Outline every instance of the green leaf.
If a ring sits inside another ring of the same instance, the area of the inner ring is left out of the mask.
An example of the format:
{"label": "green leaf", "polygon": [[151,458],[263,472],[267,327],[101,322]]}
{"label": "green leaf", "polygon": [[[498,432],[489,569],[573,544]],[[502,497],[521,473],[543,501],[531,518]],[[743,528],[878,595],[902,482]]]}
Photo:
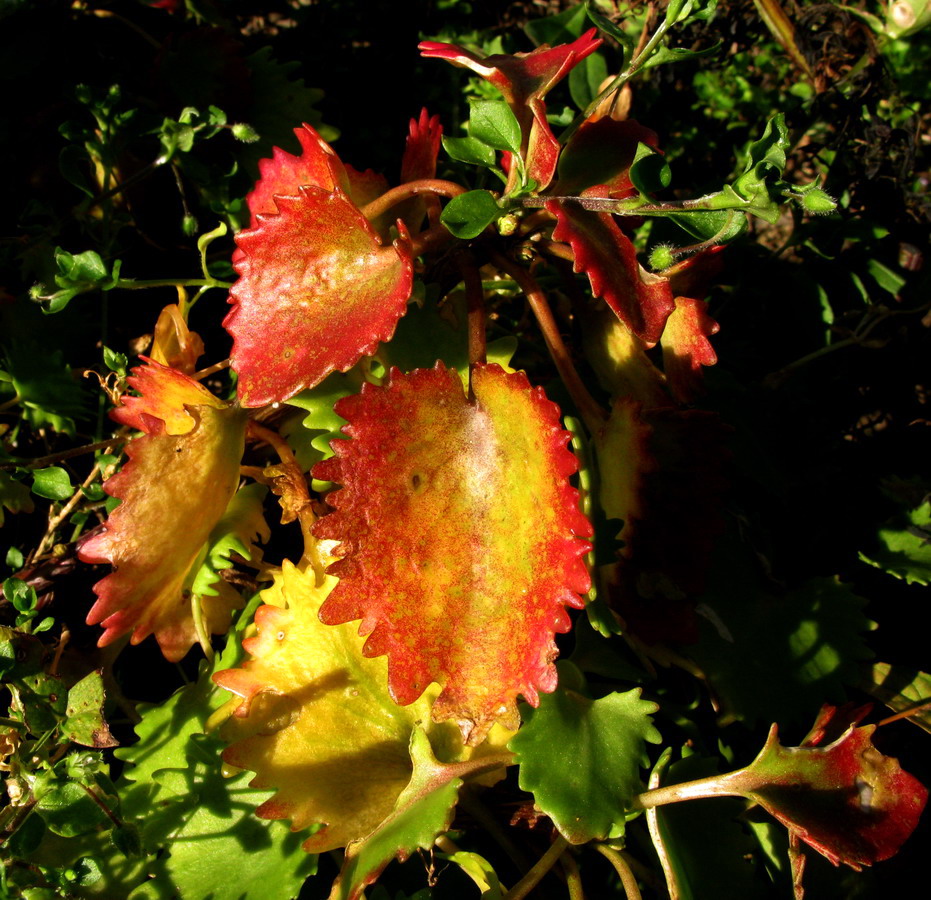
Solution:
{"label": "green leaf", "polygon": [[3,593],[7,601],[20,613],[29,613],[36,609],[37,602],[36,590],[19,578],[12,577],[3,581]]}
{"label": "green leaf", "polygon": [[62,725],[62,736],[81,745],[99,749],[117,746],[104,717],[104,691],[102,679],[102,668],[90,673],[68,690],[66,713],[66,718]]}
{"label": "green leaf", "polygon": [[568,77],[568,84],[571,97],[576,106],[581,110],[585,110],[592,101],[598,96],[600,87],[608,75],[607,63],[601,53],[596,52],[586,57],[571,70]]}
{"label": "green leaf", "polygon": [[410,751],[414,767],[410,782],[399,797],[394,810],[366,839],[348,844],[346,849],[343,867],[331,893],[331,900],[356,900],[367,885],[372,884],[387,864],[396,856],[403,862],[418,848],[429,850],[437,837],[449,828],[462,779],[451,775],[455,768],[439,763],[434,756],[426,733],[418,727],[412,734]]}
{"label": "green leaf", "polygon": [[36,809],[50,831],[63,837],[73,837],[89,833],[110,824],[108,816],[93,799],[84,785],[75,781],[49,780],[42,783],[34,789],[36,800]]}
{"label": "green leaf", "polygon": [[502,891],[496,871],[485,858],[473,852],[460,851],[450,854],[438,854],[441,859],[445,859],[458,865],[472,880],[481,892],[481,900],[501,900]]}
{"label": "green leaf", "polygon": [[453,198],[444,208],[440,216],[441,221],[454,236],[466,240],[473,239],[482,233],[485,228],[504,214],[493,195],[488,191],[474,190]]}
{"label": "green leaf", "polygon": [[669,186],[671,179],[671,172],[665,157],[653,148],[641,142],[638,146],[629,171],[630,178],[636,188],[643,194],[650,194]]}
{"label": "green leaf", "polygon": [[67,687],[60,678],[40,672],[34,675],[25,676],[15,685],[9,685],[12,696],[11,707],[23,720],[32,734],[39,735],[56,728],[65,714]]}
{"label": "green leaf", "polygon": [[103,360],[108,369],[122,375],[126,373],[126,369],[128,362],[126,355],[113,350],[105,345],[103,348]]}
{"label": "green leaf", "polygon": [[521,146],[521,135],[520,126],[514,114],[504,101],[479,100],[470,102],[470,119],[469,130],[472,137],[496,149],[519,154]]}
{"label": "green leaf", "polygon": [[63,467],[52,466],[44,469],[36,470],[33,475],[33,484],[32,491],[37,495],[55,501],[64,501],[70,498],[74,492],[68,473]]}
{"label": "green leaf", "polygon": [[507,746],[518,756],[520,788],[533,793],[535,805],[548,814],[564,838],[575,844],[618,838],[624,834],[627,808],[632,798],[642,790],[640,768],[647,764],[646,742],[658,743],[661,737],[649,718],[658,708],[656,704],[641,699],[639,688],[593,700],[579,692],[583,684],[581,673],[571,663],[561,662],[559,666],[560,685],[554,693],[541,695],[539,709],[523,708],[524,725]]}
{"label": "green leaf", "polygon": [[[127,821],[139,828],[144,845],[149,849],[164,848],[169,854],[148,862],[147,877],[132,894],[128,885],[125,894],[131,898],[209,897],[213,900],[240,900],[244,897],[260,897],[264,900],[292,900],[306,877],[315,870],[317,858],[302,851],[300,836],[291,833],[283,822],[262,822],[254,816],[255,807],[271,794],[248,788],[248,772],[225,778],[220,758],[223,742],[205,733],[208,716],[225,703],[229,695],[211,682],[212,673],[236,665],[242,655],[239,642],[242,631],[251,620],[254,604],[240,616],[222,654],[218,654],[212,667],[203,661],[198,681],[183,688],[162,704],[148,708],[136,730],[139,740],[134,746],[117,750],[116,755],[127,763],[119,788]],[[241,864],[248,851],[249,866]]]}
{"label": "green leaf", "polygon": [[457,138],[443,136],[442,141],[443,147],[452,159],[474,165],[478,165],[493,168],[496,163],[496,156],[493,148],[474,137]]}
{"label": "green leaf", "polygon": [[814,579],[781,596],[770,591],[757,578],[748,559],[731,554],[720,558],[713,574],[713,585],[699,606],[701,640],[689,651],[706,675],[725,716],[752,724],[760,720],[785,724],[811,719],[826,699],[844,699],[844,685],[858,682],[860,661],[870,656],[862,634],[873,626],[863,613],[864,601],[846,585],[829,578]]}
{"label": "green leaf", "polygon": [[871,258],[866,261],[867,270],[881,288],[896,298],[906,282],[905,277],[893,270],[876,259]]}
{"label": "green leaf", "polygon": [[[884,662],[878,662],[873,665],[871,672],[863,680],[860,686],[897,713],[920,706],[931,701],[931,674],[908,667],[891,665]],[[931,732],[931,709],[926,708],[909,717],[909,720],[926,731]]]}
{"label": "green leaf", "polygon": [[556,14],[530,20],[524,25],[523,30],[535,45],[539,46],[545,43],[553,46],[564,43],[568,43],[580,37],[586,29],[588,17],[585,4],[579,4],[570,7]]}
{"label": "green leaf", "polygon": [[879,549],[867,555],[861,552],[858,557],[863,561],[909,584],[931,585],[931,500],[926,502],[894,520],[878,532]]}

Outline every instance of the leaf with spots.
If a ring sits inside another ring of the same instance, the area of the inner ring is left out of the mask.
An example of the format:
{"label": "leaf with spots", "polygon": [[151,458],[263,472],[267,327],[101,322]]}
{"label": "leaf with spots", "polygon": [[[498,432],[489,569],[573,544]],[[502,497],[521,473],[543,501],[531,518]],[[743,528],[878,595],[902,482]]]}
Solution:
{"label": "leaf with spots", "polygon": [[591,582],[582,558],[590,548],[591,526],[578,509],[578,495],[567,479],[578,469],[556,407],[520,373],[508,373],[492,363],[472,369],[473,400],[467,397],[459,374],[440,365],[404,375],[393,369],[385,387],[364,386],[360,394],[340,400],[335,411],[350,423],[343,430],[350,439],[334,443],[335,457],[315,467],[314,476],[343,486],[328,498],[336,510],[315,524],[316,536],[341,542],[334,553],[342,558],[329,570],[341,580],[321,609],[321,619],[331,625],[360,619],[366,657],[387,654],[390,694],[402,705],[414,702],[432,681],[443,688],[433,708],[434,721],[455,719],[470,745],[480,742],[494,722],[518,727],[517,695],[536,706],[538,690],[551,691],[556,683],[554,634],[571,627],[565,606],[580,608]]}
{"label": "leaf with spots", "polygon": [[423,722],[438,756],[450,762],[470,755],[452,724],[429,724],[430,705],[438,690],[431,688],[417,701],[403,708],[395,704],[387,693],[385,660],[362,656],[362,640],[351,625],[325,626],[318,617],[320,606],[336,585],[336,579],[328,575],[318,586],[313,571],[302,571],[286,560],[272,587],[262,593],[265,604],[255,614],[256,635],[242,644],[252,658],[239,667],[218,673],[214,681],[243,700],[224,727],[223,736],[231,742],[223,757],[230,764],[256,772],[252,787],[277,791],[257,809],[259,817],[290,820],[293,831],[323,825],[303,843],[308,852],[325,852],[366,836],[391,813],[398,798],[411,778],[412,766],[408,748],[414,727]]}
{"label": "leaf with spots", "polygon": [[[197,638],[189,592],[204,546],[236,490],[244,444],[245,417],[240,410],[228,406],[184,374],[151,361],[135,370],[129,382],[142,396],[125,398],[111,416],[122,424],[139,428],[144,433],[127,446],[128,463],[104,484],[107,493],[122,500],[101,530],[85,538],[77,551],[83,562],[112,564],[114,571],[96,584],[97,599],[87,618],[88,624],[102,624],[105,630],[98,643],[103,647],[130,631],[135,644],[154,633],[165,657],[172,661],[182,658]],[[223,597],[203,599],[203,613],[207,629],[226,630],[230,609]]]}
{"label": "leaf with spots", "polygon": [[258,215],[258,225],[237,235],[238,250],[234,266],[239,276],[229,295],[233,307],[223,323],[234,339],[230,363],[239,376],[238,391],[243,406],[255,407],[286,400],[304,389],[318,385],[328,374],[346,370],[393,335],[396,324],[406,309],[413,278],[411,248],[402,225],[400,237],[388,246],[341,187],[301,186],[287,196],[274,196],[278,212]]}

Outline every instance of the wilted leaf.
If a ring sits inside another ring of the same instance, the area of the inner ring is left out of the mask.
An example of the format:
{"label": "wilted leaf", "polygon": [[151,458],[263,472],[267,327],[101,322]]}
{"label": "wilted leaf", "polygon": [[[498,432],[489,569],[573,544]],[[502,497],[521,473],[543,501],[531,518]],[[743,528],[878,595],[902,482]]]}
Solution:
{"label": "wilted leaf", "polygon": [[579,607],[591,583],[581,558],[588,550],[591,528],[578,509],[577,493],[566,480],[577,468],[555,406],[520,373],[508,374],[495,365],[476,366],[471,374],[475,401],[467,400],[459,375],[440,366],[403,375],[393,369],[387,387],[364,386],[361,394],[341,400],[335,410],[350,422],[344,430],[351,440],[334,443],[335,457],[315,467],[315,476],[344,486],[329,497],[336,510],[315,525],[317,536],[341,541],[335,553],[343,558],[330,568],[341,580],[321,610],[322,620],[334,624],[360,619],[359,633],[369,636],[363,652],[368,656],[388,655],[389,688],[397,703],[411,704],[434,680],[444,688],[433,709],[434,720],[456,719],[469,744],[479,743],[495,720],[513,729],[518,725],[517,694],[536,706],[538,690],[553,690],[556,679],[554,634],[571,626],[564,605]]}
{"label": "wilted leaf", "polygon": [[[330,575],[317,587],[312,571],[302,572],[286,560],[273,586],[261,594],[265,603],[256,614],[257,635],[243,643],[252,658],[240,668],[219,672],[213,680],[244,700],[224,728],[224,736],[232,742],[223,755],[227,763],[256,772],[252,787],[277,790],[257,811],[262,818],[290,818],[292,830],[324,825],[304,842],[305,850],[322,853],[366,836],[389,815],[412,775],[408,747],[415,725],[427,722],[435,688],[410,706],[398,707],[387,694],[385,660],[364,658],[361,651],[362,640],[351,625],[328,627],[318,619],[318,610],[336,582]],[[430,726],[435,743],[454,756],[463,747],[452,725]]]}
{"label": "wilted leaf", "polygon": [[156,323],[150,356],[154,361],[188,375],[194,374],[197,361],[204,352],[204,344],[199,334],[190,330],[177,304],[170,304],[162,310]]}
{"label": "wilted leaf", "polygon": [[574,271],[583,272],[588,276],[594,296],[603,298],[619,318],[635,335],[651,346],[659,340],[667,319],[676,306],[667,280],[646,271],[638,263],[634,246],[609,213],[589,211],[574,205],[551,199],[545,206],[558,219],[553,234],[553,240],[569,242],[575,258]]}
{"label": "wilted leaf", "polygon": [[616,693],[594,700],[582,693],[584,681],[578,670],[570,663],[559,664],[560,685],[552,695],[541,697],[539,709],[526,712],[526,722],[508,746],[518,756],[520,788],[533,794],[535,805],[550,817],[562,835],[571,843],[580,844],[593,840],[615,839],[623,836],[626,818],[625,812],[634,796],[642,790],[640,768],[648,764],[645,742],[658,743],[661,737],[649,718],[659,707],[640,698],[640,687],[624,693]]}
{"label": "wilted leaf", "polygon": [[69,689],[67,698],[66,717],[62,725],[62,736],[81,745],[99,749],[117,746],[104,717],[104,689],[102,679],[102,670],[95,670]]}
{"label": "wilted leaf", "polygon": [[412,286],[412,257],[404,228],[392,246],[383,246],[378,234],[342,189],[303,186],[288,196],[277,196],[278,214],[260,215],[257,228],[241,232],[236,238],[239,251],[234,265],[240,276],[230,293],[233,306],[224,323],[234,339],[231,362],[239,377],[239,393],[242,404],[253,407],[287,399],[302,390],[320,383],[330,372],[346,370],[392,335],[397,322],[406,309]]}
{"label": "wilted leaf", "polygon": [[[244,414],[214,398],[202,386],[180,373],[149,362],[147,367],[134,370],[136,376],[131,382],[144,396],[124,398],[124,405],[113,412],[115,420],[141,428],[145,433],[127,446],[128,463],[104,485],[107,493],[122,500],[100,532],[92,533],[81,543],[78,554],[84,562],[113,564],[114,571],[94,586],[98,599],[88,615],[88,624],[103,624],[102,647],[131,630],[133,644],[154,633],[167,659],[176,660],[184,656],[196,637],[189,592],[201,551],[236,490],[244,442]],[[206,627],[223,631],[228,623],[229,607],[221,601],[213,605],[208,598],[203,604]]]}
{"label": "wilted leaf", "polygon": [[4,523],[4,509],[12,513],[24,512],[30,513],[34,510],[34,505],[29,488],[15,479],[10,472],[0,470],[0,528]]}

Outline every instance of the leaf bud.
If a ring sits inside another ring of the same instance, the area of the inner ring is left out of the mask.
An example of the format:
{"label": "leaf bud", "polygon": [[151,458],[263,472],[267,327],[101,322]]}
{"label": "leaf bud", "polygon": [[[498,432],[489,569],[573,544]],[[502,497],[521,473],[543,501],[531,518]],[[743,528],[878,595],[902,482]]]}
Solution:
{"label": "leaf bud", "polygon": [[259,134],[252,126],[246,123],[234,123],[231,129],[235,139],[247,143],[252,143],[259,140]]}
{"label": "leaf bud", "polygon": [[670,246],[661,243],[652,249],[649,256],[649,265],[655,271],[660,271],[671,267],[675,261],[673,250]]}

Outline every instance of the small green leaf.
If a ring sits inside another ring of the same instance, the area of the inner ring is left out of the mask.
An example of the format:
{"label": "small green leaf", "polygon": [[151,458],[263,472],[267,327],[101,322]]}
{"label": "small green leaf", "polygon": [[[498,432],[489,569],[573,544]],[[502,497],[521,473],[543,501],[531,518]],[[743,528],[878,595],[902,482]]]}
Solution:
{"label": "small green leaf", "polygon": [[72,781],[54,780],[40,789],[36,788],[36,809],[50,831],[63,837],[73,837],[92,832],[111,823],[106,814],[94,800],[83,785]]}
{"label": "small green leaf", "polygon": [[113,350],[105,345],[103,348],[103,359],[104,363],[110,370],[119,374],[125,374],[128,361],[126,355]]}
{"label": "small green leaf", "polygon": [[19,613],[28,613],[33,611],[37,604],[37,598],[35,590],[24,581],[18,578],[12,577],[3,581],[3,592],[5,597]]}
{"label": "small green leaf", "polygon": [[646,742],[659,743],[660,737],[649,716],[658,709],[656,704],[641,699],[639,688],[593,700],[578,691],[584,682],[580,672],[572,663],[562,662],[559,666],[560,686],[553,694],[541,694],[539,709],[523,709],[524,725],[507,746],[518,756],[520,787],[534,794],[534,803],[552,818],[560,833],[570,842],[578,844],[621,837],[624,833],[626,818],[625,810],[634,796],[642,789],[639,769],[647,764]]}
{"label": "small green leaf", "polygon": [[474,137],[457,138],[443,136],[442,141],[443,147],[452,159],[470,164],[488,167],[494,167],[496,163],[496,155],[492,147]]}
{"label": "small green leaf", "polygon": [[74,255],[60,248],[56,248],[54,257],[58,270],[55,280],[59,287],[65,288],[80,285],[93,285],[105,281],[108,277],[108,270],[99,254],[90,250]]}
{"label": "small green leaf", "polygon": [[488,191],[474,190],[453,198],[442,211],[441,221],[452,234],[461,239],[467,240],[477,237],[490,224],[504,214],[493,195]]}
{"label": "small green leaf", "polygon": [[501,900],[502,892],[497,873],[488,861],[484,857],[472,852],[460,851],[448,855],[440,853],[440,858],[448,860],[459,866],[472,880],[481,892],[481,900]]}
{"label": "small green leaf", "polygon": [[881,288],[896,298],[906,282],[905,277],[887,266],[876,259],[870,258],[866,262],[867,270]]}
{"label": "small green leaf", "polygon": [[22,568],[24,561],[23,553],[16,547],[12,546],[8,550],[5,559],[5,563],[8,568],[16,570]]}
{"label": "small green leaf", "polygon": [[521,145],[521,133],[519,124],[514,114],[504,101],[479,100],[470,102],[471,109],[469,130],[472,137],[496,149],[519,154]]}
{"label": "small green leaf", "polygon": [[32,492],[37,495],[55,501],[64,501],[70,498],[74,491],[67,471],[63,468],[54,466],[34,471]]}
{"label": "small green leaf", "polygon": [[633,162],[629,170],[630,178],[636,188],[643,194],[650,194],[667,187],[671,181],[671,172],[665,157],[647,144],[640,142],[637,147]]}

